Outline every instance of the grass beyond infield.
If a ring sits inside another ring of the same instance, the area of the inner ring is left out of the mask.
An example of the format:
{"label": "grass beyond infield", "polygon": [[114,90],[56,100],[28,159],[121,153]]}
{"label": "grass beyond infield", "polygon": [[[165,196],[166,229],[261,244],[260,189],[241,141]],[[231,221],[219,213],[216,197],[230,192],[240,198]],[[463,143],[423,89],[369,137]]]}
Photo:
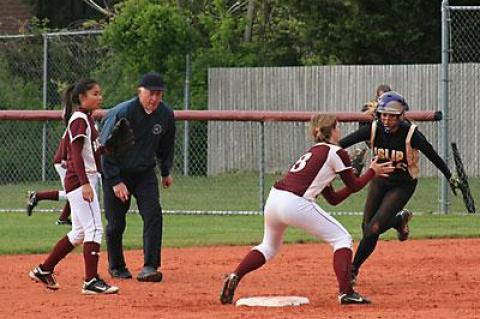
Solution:
{"label": "grass beyond infield", "polygon": [[[172,187],[166,190],[161,189],[161,199],[164,209],[168,210],[253,211],[259,211],[260,203],[260,197],[258,175],[254,173],[238,172],[211,177],[199,176],[187,176],[175,175]],[[0,202],[0,209],[6,210],[13,209],[24,209],[28,190],[41,190],[58,189],[60,182],[50,182],[46,183],[29,183],[0,185],[0,192],[2,196]],[[439,212],[439,201],[438,178],[421,178],[414,195],[406,207],[413,211],[425,213]],[[328,212],[362,212],[368,186],[361,191],[351,196],[338,206],[329,206],[323,199],[319,198],[319,204]],[[460,195],[456,197],[452,195],[450,199],[451,203],[449,212],[466,212],[465,207]],[[471,191],[479,207],[480,204],[480,178],[470,178]],[[63,202],[47,201],[41,201],[36,209],[59,209],[63,206]],[[276,175],[267,175],[264,188],[266,197],[275,179],[280,177]],[[341,183],[337,181],[335,187],[341,187]]]}
{"label": "grass beyond infield", "polygon": [[[163,247],[211,246],[212,245],[251,245],[259,243],[262,239],[263,231],[263,216],[210,216],[166,215],[164,218]],[[0,213],[0,254],[15,254],[44,253],[49,251],[56,241],[68,232],[69,226],[58,226],[54,224],[57,217],[57,213],[39,213],[29,217],[24,214],[14,213]],[[451,238],[470,237],[480,237],[480,215],[432,215],[426,214],[414,216],[411,223],[411,238],[415,239],[447,237]],[[128,214],[127,219],[127,227],[124,239],[124,245],[126,249],[142,249],[142,220],[138,214]],[[356,241],[360,236],[360,216],[343,216],[335,216],[351,233]],[[289,228],[285,237],[285,243],[296,243],[316,241],[313,237],[298,229]],[[396,239],[396,233],[391,230],[382,236],[383,239]]]}

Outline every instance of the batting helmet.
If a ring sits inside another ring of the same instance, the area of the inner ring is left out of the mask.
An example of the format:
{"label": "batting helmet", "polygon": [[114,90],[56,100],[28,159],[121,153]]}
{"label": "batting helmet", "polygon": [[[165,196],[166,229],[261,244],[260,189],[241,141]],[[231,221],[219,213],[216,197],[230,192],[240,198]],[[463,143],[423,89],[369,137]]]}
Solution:
{"label": "batting helmet", "polygon": [[377,112],[380,113],[393,114],[400,115],[409,110],[409,107],[403,96],[398,93],[393,91],[388,91],[390,92],[386,92],[379,97],[378,102]]}

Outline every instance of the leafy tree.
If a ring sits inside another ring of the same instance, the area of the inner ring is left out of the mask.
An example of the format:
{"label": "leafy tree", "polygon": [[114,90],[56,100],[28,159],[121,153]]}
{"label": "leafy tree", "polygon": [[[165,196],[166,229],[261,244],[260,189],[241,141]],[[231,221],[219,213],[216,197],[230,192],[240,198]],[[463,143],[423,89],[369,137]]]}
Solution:
{"label": "leafy tree", "polygon": [[124,81],[123,85],[118,85],[118,80],[114,85],[122,90],[111,88],[112,92],[122,94],[123,89],[130,87],[132,93],[141,74],[153,70],[164,74],[168,90],[169,101],[174,105],[178,103],[178,99],[183,95],[183,78],[187,39],[187,27],[185,18],[178,9],[168,3],[162,4],[146,0],[128,0],[116,7],[117,14],[106,26],[103,34],[105,43],[112,48],[111,56],[105,62],[105,66],[109,72],[117,73],[119,81]]}

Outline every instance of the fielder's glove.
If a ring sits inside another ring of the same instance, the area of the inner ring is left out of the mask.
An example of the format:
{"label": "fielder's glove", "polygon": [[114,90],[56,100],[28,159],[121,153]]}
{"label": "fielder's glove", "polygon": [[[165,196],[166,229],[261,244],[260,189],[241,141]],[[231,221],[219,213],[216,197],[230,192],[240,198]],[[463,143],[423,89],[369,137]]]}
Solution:
{"label": "fielder's glove", "polygon": [[367,148],[363,148],[365,149],[355,149],[352,154],[351,156],[352,162],[352,166],[354,169],[354,174],[358,177],[360,176],[365,165]]}
{"label": "fielder's glove", "polygon": [[461,181],[457,178],[453,176],[452,175],[448,181],[453,194],[456,196],[457,194],[456,190],[460,188],[461,186]]}
{"label": "fielder's glove", "polygon": [[135,142],[133,131],[130,127],[128,120],[125,118],[121,118],[115,125],[112,130],[110,135],[107,140],[104,146],[105,153],[109,155],[119,155],[123,154],[129,150],[133,146]]}

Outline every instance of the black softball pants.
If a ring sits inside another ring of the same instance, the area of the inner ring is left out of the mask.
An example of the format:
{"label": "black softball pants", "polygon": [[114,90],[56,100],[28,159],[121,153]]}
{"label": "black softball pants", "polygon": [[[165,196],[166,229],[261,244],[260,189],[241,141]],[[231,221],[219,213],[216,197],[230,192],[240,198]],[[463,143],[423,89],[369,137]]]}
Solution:
{"label": "black softball pants", "polygon": [[[139,212],[143,220],[143,242],[144,266],[149,266],[157,269],[161,264],[161,250],[162,238],[163,218],[162,211],[159,200],[159,194],[158,181],[154,169],[143,172],[122,175],[122,179],[131,195],[136,199]],[[126,226],[126,215],[131,204],[131,196],[127,202],[121,202],[115,195],[113,191],[113,187],[105,181],[103,182],[105,215],[107,220],[106,233],[106,240],[108,253],[109,269],[120,269],[125,268],[126,264],[123,252],[123,236]]]}
{"label": "black softball pants", "polygon": [[376,176],[370,181],[367,198],[365,205],[362,225],[363,235],[356,252],[353,262],[353,268],[358,270],[360,267],[373,252],[375,248],[380,235],[389,229],[397,226],[400,221],[396,214],[403,209],[413,194],[416,188],[417,180],[393,182],[380,176]]}

